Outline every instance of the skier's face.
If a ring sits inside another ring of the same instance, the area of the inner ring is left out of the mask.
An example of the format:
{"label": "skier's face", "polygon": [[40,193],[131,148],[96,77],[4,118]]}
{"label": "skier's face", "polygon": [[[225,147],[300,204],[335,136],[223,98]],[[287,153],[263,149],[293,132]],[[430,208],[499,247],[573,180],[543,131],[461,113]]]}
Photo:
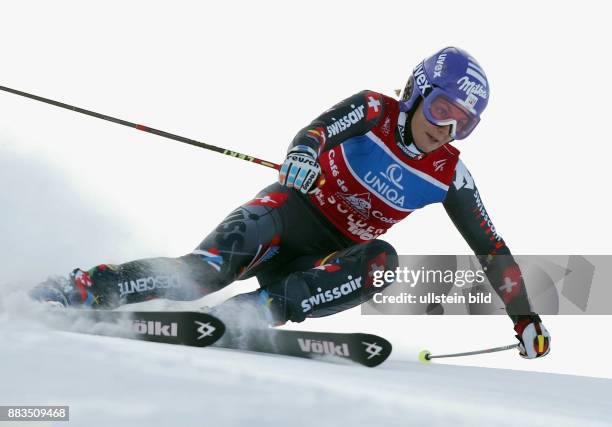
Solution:
{"label": "skier's face", "polygon": [[435,125],[429,122],[424,115],[422,110],[423,106],[423,102],[420,102],[412,118],[411,125],[411,129],[415,145],[423,152],[428,153],[451,141],[452,139],[450,135],[451,127],[450,125],[442,126]]}

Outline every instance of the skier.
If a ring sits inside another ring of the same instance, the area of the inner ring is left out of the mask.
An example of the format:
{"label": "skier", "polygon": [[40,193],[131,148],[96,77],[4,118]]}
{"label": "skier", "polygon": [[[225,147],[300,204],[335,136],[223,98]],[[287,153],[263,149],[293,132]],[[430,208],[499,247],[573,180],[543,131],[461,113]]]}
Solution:
{"label": "skier", "polygon": [[234,316],[252,323],[262,319],[268,324],[279,325],[288,321],[301,322],[306,318],[326,316],[359,305],[382,288],[372,286],[373,273],[378,270],[394,270],[398,263],[395,248],[378,237],[415,210],[433,203],[442,203],[449,216],[478,258],[490,282],[505,304],[517,335],[520,356],[535,359],[549,353],[551,339],[539,316],[532,311],[520,271],[503,239],[497,234],[485,209],[473,179],[450,141],[464,139],[475,129],[488,102],[490,88],[485,74],[476,60],[463,50],[448,46],[426,59],[415,67],[398,101],[382,94],[367,90],[354,95],[326,111],[298,133],[290,145],[277,182],[264,189],[252,200],[234,210],[213,230],[193,252],[177,258],[156,258],[133,261],[118,265],[102,264],[89,270],[75,269],[66,280],[50,279],[34,288],[30,293],[35,299],[63,306],[106,308],[157,298],[194,300],[221,289],[234,281],[256,277],[261,289],[233,297],[211,310],[224,320]]}

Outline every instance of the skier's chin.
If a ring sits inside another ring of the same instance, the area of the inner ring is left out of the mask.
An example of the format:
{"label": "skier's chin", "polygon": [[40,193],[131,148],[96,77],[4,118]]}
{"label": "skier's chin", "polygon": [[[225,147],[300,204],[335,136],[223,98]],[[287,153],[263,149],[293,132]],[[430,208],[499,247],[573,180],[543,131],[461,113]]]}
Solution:
{"label": "skier's chin", "polygon": [[436,141],[423,131],[423,135],[419,137],[415,136],[414,142],[418,149],[424,153],[429,153],[440,147],[442,144],[440,142]]}

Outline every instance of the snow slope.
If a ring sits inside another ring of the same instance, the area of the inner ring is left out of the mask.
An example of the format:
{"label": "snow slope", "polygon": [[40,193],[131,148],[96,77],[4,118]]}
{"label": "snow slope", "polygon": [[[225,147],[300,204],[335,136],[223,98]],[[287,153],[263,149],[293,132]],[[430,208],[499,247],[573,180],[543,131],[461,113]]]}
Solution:
{"label": "snow slope", "polygon": [[[455,43],[478,56],[494,86],[486,117],[468,141],[457,144],[476,181],[493,222],[516,254],[611,254],[608,198],[592,196],[608,193],[610,146],[595,123],[606,123],[612,86],[599,84],[596,90],[579,90],[581,108],[568,108],[563,89],[589,69],[611,69],[610,41],[610,2],[513,2],[501,11],[485,1],[418,4],[436,19],[414,19],[414,2],[377,1],[376,9],[393,13],[373,19],[373,2],[213,2],[175,1],[92,2],[35,0],[3,3],[0,39],[4,41],[1,84],[134,121],[279,163],[296,131],[330,106],[365,87],[387,93],[403,85],[414,64],[443,46]],[[0,404],[70,404],[73,425],[179,425],[379,425],[581,425],[610,424],[610,379],[444,365],[421,366],[410,362],[418,348],[406,349],[401,345],[425,345],[438,352],[459,351],[514,342],[508,318],[359,316],[354,310],[306,322],[296,327],[380,333],[395,344],[392,360],[375,369],[207,349],[199,350],[45,331],[43,316],[32,322],[19,315],[28,309],[12,302],[3,305],[8,281],[31,286],[52,274],[65,274],[74,268],[155,256],[180,256],[193,249],[228,212],[275,179],[274,171],[4,93],[0,98],[0,395]],[[609,339],[611,316],[547,316],[545,322],[553,337],[551,354],[539,361],[523,361],[512,351],[450,362],[612,377]],[[432,207],[395,226],[385,237],[402,254],[471,253],[440,205]],[[363,52],[376,52],[373,60],[354,67]],[[239,282],[234,292],[252,290]],[[376,34],[381,18],[388,24]]]}
{"label": "snow slope", "polygon": [[396,353],[380,367],[371,369],[344,363],[333,363],[218,349],[199,349],[48,330],[44,324],[44,314],[31,307],[38,320],[30,320],[22,311],[3,310],[0,316],[0,404],[44,404],[71,405],[71,426],[229,426],[233,425],[276,426],[400,425],[461,426],[485,425],[500,426],[585,426],[612,425],[612,408],[608,399],[612,394],[612,381],[607,379],[437,364],[425,365],[409,361],[409,355]]}

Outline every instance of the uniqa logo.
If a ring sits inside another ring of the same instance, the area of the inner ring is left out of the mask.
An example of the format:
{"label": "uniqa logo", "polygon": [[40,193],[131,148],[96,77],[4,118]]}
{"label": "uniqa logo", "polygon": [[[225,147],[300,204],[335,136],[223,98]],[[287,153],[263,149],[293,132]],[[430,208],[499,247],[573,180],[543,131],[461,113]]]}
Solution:
{"label": "uniqa logo", "polygon": [[404,197],[402,192],[395,189],[404,190],[404,188],[401,183],[403,176],[402,168],[398,164],[392,163],[387,169],[385,173],[379,171],[379,175],[385,178],[385,180],[380,179],[378,176],[371,171],[367,172],[364,178],[365,182],[375,191],[386,199],[395,204],[403,207],[404,203]]}
{"label": "uniqa logo", "polygon": [[390,165],[387,169],[385,173],[380,172],[380,175],[384,176],[388,180],[394,185],[398,188],[402,190],[404,189],[400,182],[403,177],[403,173],[401,168],[402,167],[395,163]]}

